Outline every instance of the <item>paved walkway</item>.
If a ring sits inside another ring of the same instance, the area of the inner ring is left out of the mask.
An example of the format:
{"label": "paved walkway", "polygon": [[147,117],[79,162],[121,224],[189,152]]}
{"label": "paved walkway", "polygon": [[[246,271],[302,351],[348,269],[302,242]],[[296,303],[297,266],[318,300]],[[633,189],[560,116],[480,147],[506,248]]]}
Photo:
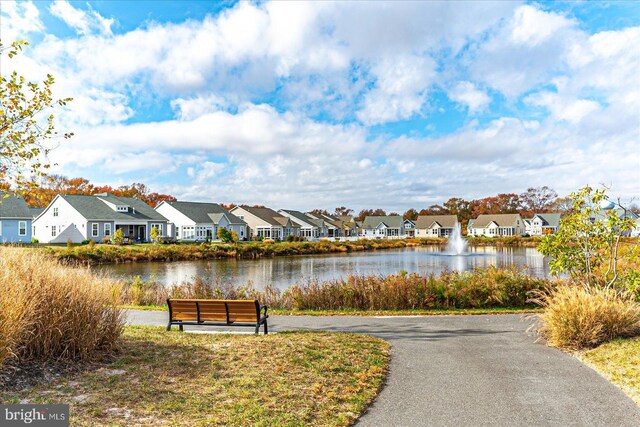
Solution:
{"label": "paved walkway", "polygon": [[[296,329],[315,329],[364,333],[381,337],[392,344],[392,362],[387,384],[376,401],[358,424],[365,426],[640,426],[640,409],[617,388],[573,357],[535,342],[535,335],[526,332],[531,320],[525,321],[518,315],[498,315],[494,316],[374,317],[303,317],[271,316],[269,328],[273,331]],[[166,325],[167,312],[131,311],[128,318],[131,324]]]}

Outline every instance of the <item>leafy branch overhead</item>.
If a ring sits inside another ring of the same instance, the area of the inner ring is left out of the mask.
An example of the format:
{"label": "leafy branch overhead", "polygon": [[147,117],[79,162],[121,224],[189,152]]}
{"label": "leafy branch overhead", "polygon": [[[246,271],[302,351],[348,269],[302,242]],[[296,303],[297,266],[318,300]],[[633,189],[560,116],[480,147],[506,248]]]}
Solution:
{"label": "leafy branch overhead", "polygon": [[[46,79],[39,83],[28,81],[14,70],[10,75],[0,74],[0,185],[10,185],[20,189],[27,189],[37,186],[33,177],[42,177],[50,167],[47,156],[52,147],[46,144],[58,138],[70,138],[73,133],[58,134],[54,126],[54,115],[50,112],[56,108],[64,107],[72,98],[55,99],[52,92],[54,77],[48,74]],[[20,40],[5,48],[0,40],[0,62],[4,54],[11,60],[29,43]]]}

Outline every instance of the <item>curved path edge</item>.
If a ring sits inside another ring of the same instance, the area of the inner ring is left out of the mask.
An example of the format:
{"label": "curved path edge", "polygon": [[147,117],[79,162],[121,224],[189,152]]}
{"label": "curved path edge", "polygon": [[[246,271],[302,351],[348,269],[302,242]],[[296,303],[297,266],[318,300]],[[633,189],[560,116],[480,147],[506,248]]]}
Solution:
{"label": "curved path edge", "polygon": [[[534,334],[526,331],[534,319],[520,315],[466,315],[461,316],[362,317],[348,316],[271,316],[269,327],[273,332],[295,329],[324,330],[370,334],[387,340],[392,346],[392,360],[386,385],[374,403],[360,419],[358,425],[369,426],[640,426],[640,408],[618,388],[574,357],[537,342]],[[166,326],[167,312],[129,310],[126,323],[134,325]],[[220,332],[225,327],[195,327]]]}

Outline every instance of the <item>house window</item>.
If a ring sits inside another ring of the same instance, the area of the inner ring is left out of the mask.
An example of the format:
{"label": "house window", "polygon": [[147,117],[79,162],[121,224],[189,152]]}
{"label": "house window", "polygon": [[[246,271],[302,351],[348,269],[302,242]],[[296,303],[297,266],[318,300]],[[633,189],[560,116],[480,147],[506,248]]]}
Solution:
{"label": "house window", "polygon": [[19,221],[18,226],[18,235],[21,236],[26,236],[27,232],[27,228],[26,221]]}
{"label": "house window", "polygon": [[[157,229],[160,235],[163,235],[163,224],[152,224],[151,227]],[[200,230],[197,231],[200,232]]]}
{"label": "house window", "polygon": [[95,223],[93,223],[92,226],[92,237],[97,237],[99,234],[99,224]]}
{"label": "house window", "polygon": [[51,235],[52,237],[56,237],[57,233],[57,231],[56,226],[52,226],[51,231]]}
{"label": "house window", "polygon": [[53,215],[54,217],[58,217],[59,215],[59,211],[57,207],[54,207],[53,210]]}
{"label": "house window", "polygon": [[109,223],[105,223],[104,226],[104,235],[105,237],[109,237],[111,234],[111,224]]}

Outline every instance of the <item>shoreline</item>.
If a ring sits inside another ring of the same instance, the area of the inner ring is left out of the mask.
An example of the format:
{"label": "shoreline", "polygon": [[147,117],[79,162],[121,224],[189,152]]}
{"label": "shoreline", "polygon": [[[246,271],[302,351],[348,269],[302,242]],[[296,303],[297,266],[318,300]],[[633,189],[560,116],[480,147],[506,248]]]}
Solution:
{"label": "shoreline", "polygon": [[[321,241],[317,242],[242,242],[234,244],[212,243],[193,244],[189,243],[167,244],[145,244],[118,246],[107,244],[72,246],[33,246],[49,253],[62,262],[89,265],[118,264],[125,263],[193,261],[233,258],[238,259],[254,259],[283,256],[301,256],[374,251],[426,246],[445,246],[448,240],[444,238],[427,239],[369,240],[361,240],[350,242]],[[533,237],[510,237],[508,238],[470,238],[465,240],[470,247],[537,247],[541,239]]]}

